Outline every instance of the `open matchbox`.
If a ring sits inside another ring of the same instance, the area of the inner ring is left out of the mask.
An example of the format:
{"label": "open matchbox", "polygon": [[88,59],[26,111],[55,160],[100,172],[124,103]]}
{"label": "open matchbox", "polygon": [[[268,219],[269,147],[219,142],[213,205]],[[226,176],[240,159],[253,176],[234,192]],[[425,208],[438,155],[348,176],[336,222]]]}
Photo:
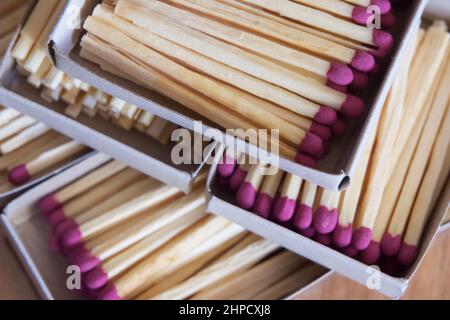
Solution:
{"label": "open matchbox", "polygon": [[[399,13],[398,25],[394,34],[397,41],[392,53],[394,59],[387,58],[369,91],[364,94],[367,107],[367,112],[355,124],[348,134],[335,141],[330,155],[314,169],[300,165],[286,158],[274,156],[270,161],[276,161],[282,170],[302,177],[324,188],[336,190],[347,188],[356,168],[356,163],[379,115],[393,80],[407,43],[408,38],[414,30],[413,26],[418,24],[426,4],[428,0],[414,0],[409,9]],[[193,113],[186,108],[158,94],[133,83],[103,71],[98,66],[83,59],[79,55],[80,49],[79,42],[83,33],[82,28],[74,29],[68,21],[73,14],[73,8],[79,8],[81,25],[100,1],[96,0],[69,0],[50,38],[49,45],[49,52],[56,66],[68,74],[113,95],[138,106],[158,116],[173,122],[181,126],[209,136],[207,129],[215,126]],[[225,141],[225,133],[221,133],[223,141],[234,144],[238,150],[257,158],[259,148],[244,141],[230,136]],[[203,126],[194,126],[195,120],[203,120]]]}
{"label": "open matchbox", "polygon": [[[4,214],[0,216],[0,220],[5,232],[13,246],[40,295],[44,299],[81,299],[80,292],[68,290],[66,285],[67,275],[66,271],[68,264],[64,257],[58,253],[52,253],[48,248],[48,241],[50,233],[50,226],[38,212],[35,207],[36,202],[43,196],[67,184],[90,171],[100,166],[110,159],[107,155],[98,153],[30,190],[10,203],[4,210]],[[287,299],[294,298],[298,294],[303,292],[331,273],[324,270],[324,274],[305,286],[300,284],[297,292],[293,292]]]}
{"label": "open matchbox", "polygon": [[28,83],[25,77],[21,76],[15,67],[15,62],[11,54],[11,50],[20,32],[20,26],[11,42],[7,51],[4,56],[0,71],[0,104],[17,110],[22,113],[30,116],[52,128],[94,149],[109,155],[133,168],[157,179],[165,183],[176,187],[185,192],[189,192],[193,181],[200,172],[209,159],[209,154],[205,154],[201,164],[187,164],[177,165],[173,164],[171,156],[172,148],[161,144],[153,139],[136,131],[127,131],[114,125],[101,117],[92,118],[82,112],[76,120],[64,115],[65,104],[61,102],[49,103],[40,96],[40,91]]}

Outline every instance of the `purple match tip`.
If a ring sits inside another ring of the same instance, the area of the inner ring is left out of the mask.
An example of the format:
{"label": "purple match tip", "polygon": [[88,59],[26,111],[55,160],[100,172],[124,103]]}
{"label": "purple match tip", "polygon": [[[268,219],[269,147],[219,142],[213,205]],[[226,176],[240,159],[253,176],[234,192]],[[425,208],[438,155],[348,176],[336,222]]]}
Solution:
{"label": "purple match tip", "polygon": [[369,246],[363,251],[360,254],[360,260],[364,263],[370,266],[370,265],[374,265],[379,261],[381,253],[380,243],[379,243],[375,241],[371,241]]}
{"label": "purple match tip", "polygon": [[363,72],[368,72],[374,68],[375,64],[375,60],[374,56],[369,53],[365,51],[360,50],[356,52],[356,53],[352,60],[351,65],[357,70]]}
{"label": "purple match tip", "polygon": [[390,1],[388,0],[371,0],[371,5],[375,5],[379,7],[380,11],[381,14],[383,15],[388,13],[392,10],[392,6]]}
{"label": "purple match tip", "polygon": [[390,29],[394,27],[398,23],[394,14],[390,12],[382,16],[381,19],[382,27],[385,29]]}
{"label": "purple match tip", "polygon": [[308,155],[301,153],[297,153],[296,157],[295,158],[295,162],[302,165],[307,167],[314,168],[316,165],[316,160],[312,157]]}
{"label": "purple match tip", "polygon": [[355,71],[355,73],[354,80],[352,84],[352,88],[358,90],[363,89],[367,87],[369,83],[369,78],[367,73],[363,73],[358,71]]}
{"label": "purple match tip", "polygon": [[402,276],[403,271],[402,267],[394,257],[382,257],[381,268],[383,272],[390,275],[394,277],[398,277]]}
{"label": "purple match tip", "polygon": [[72,219],[68,219],[64,221],[56,226],[55,230],[55,234],[59,236],[60,237],[62,237],[65,232],[70,229],[74,227],[76,227],[79,225]]}
{"label": "purple match tip", "polygon": [[351,243],[353,232],[353,226],[354,225],[350,224],[348,226],[344,226],[338,225],[337,226],[333,234],[333,241],[336,246],[340,248],[344,248],[349,246]]}
{"label": "purple match tip", "polygon": [[325,141],[330,139],[332,135],[332,131],[331,131],[330,127],[314,122],[313,122],[310,128],[310,131],[314,134],[318,136]]}
{"label": "purple match tip", "polygon": [[296,202],[296,200],[290,199],[286,197],[280,197],[276,202],[274,206],[273,214],[275,219],[279,221],[284,222],[289,221],[293,216],[295,212]]}
{"label": "purple match tip", "polygon": [[389,233],[387,231],[383,236],[383,238],[381,242],[381,246],[382,252],[385,256],[393,256],[397,255],[400,249],[402,241],[402,237],[401,235],[393,236]]}
{"label": "purple match tip", "polygon": [[40,211],[46,216],[47,216],[51,213],[56,209],[61,206],[61,203],[57,200],[53,194],[50,194],[40,199],[37,205]]}
{"label": "purple match tip", "polygon": [[327,80],[326,86],[327,86],[337,91],[344,93],[348,93],[348,88],[349,87],[345,86],[338,85],[334,83],[329,80]]}
{"label": "purple match tip", "polygon": [[375,29],[373,31],[373,41],[376,46],[380,49],[387,50],[391,49],[394,43],[394,40],[393,35],[387,32]]}
{"label": "purple match tip", "polygon": [[299,150],[308,154],[313,155],[317,154],[322,152],[323,148],[323,141],[320,137],[315,134],[311,133],[307,133],[303,140],[302,141],[299,146]]}
{"label": "purple match tip", "polygon": [[352,244],[356,249],[361,251],[367,249],[372,239],[372,230],[368,228],[364,227],[360,228],[354,232],[353,237]]}
{"label": "purple match tip", "polygon": [[254,206],[257,194],[257,190],[254,188],[252,184],[248,182],[244,182],[239,189],[239,190],[236,197],[237,198],[237,202],[240,207],[244,209],[250,209]]}
{"label": "purple match tip", "polygon": [[257,197],[255,204],[254,209],[253,209],[255,213],[264,218],[269,218],[271,211],[274,199],[267,194],[265,193],[259,193]]}
{"label": "purple match tip", "polygon": [[238,167],[233,174],[230,180],[230,185],[229,183],[230,188],[233,192],[237,192],[244,181],[247,174],[247,171],[244,170],[240,167]]}
{"label": "purple match tip", "polygon": [[51,213],[50,213],[48,217],[48,221],[51,225],[55,227],[66,220],[66,218],[63,207],[59,207]]}
{"label": "purple match tip", "polygon": [[355,96],[351,95],[348,95],[346,100],[344,102],[341,107],[341,111],[346,115],[350,117],[355,118],[359,117],[364,112],[365,106],[364,102],[359,98]]}
{"label": "purple match tip", "polygon": [[321,152],[317,154],[316,154],[312,157],[317,161],[322,159],[326,157],[329,153],[331,146],[331,145],[330,141],[324,141],[323,144],[323,148]]}
{"label": "purple match tip", "polygon": [[123,298],[119,296],[117,290],[113,284],[109,284],[99,292],[98,296],[99,300],[123,300]]}
{"label": "purple match tip", "polygon": [[99,289],[106,285],[108,283],[109,279],[110,278],[108,276],[100,266],[95,268],[88,273],[85,278],[86,284],[90,289]]}
{"label": "purple match tip", "polygon": [[10,170],[8,174],[8,179],[12,184],[17,185],[21,185],[26,183],[31,179],[31,175],[30,175],[26,166],[27,165],[18,165]]}
{"label": "purple match tip", "polygon": [[359,252],[358,249],[357,249],[351,245],[344,248],[341,248],[340,251],[345,255],[349,257],[353,258],[357,256]]}
{"label": "purple match tip", "polygon": [[82,235],[80,229],[77,227],[73,227],[69,229],[62,235],[62,237],[61,238],[64,246],[70,248],[71,248],[79,244],[81,244],[80,243],[82,239]]}
{"label": "purple match tip", "polygon": [[300,204],[297,208],[294,218],[293,223],[299,230],[303,230],[307,229],[311,226],[313,218],[313,212],[312,208],[306,205],[302,204]]}
{"label": "purple match tip", "polygon": [[406,267],[408,267],[412,265],[415,261],[418,255],[419,251],[419,250],[418,246],[414,245],[410,245],[404,242],[403,242],[397,257],[398,262],[402,265]]}
{"label": "purple match tip", "polygon": [[330,68],[327,74],[327,78],[332,82],[340,86],[346,86],[350,84],[353,80],[353,73],[351,69],[347,66],[341,63],[333,63],[335,62],[331,63]]}
{"label": "purple match tip", "polygon": [[316,230],[312,226],[308,228],[303,230],[300,230],[300,234],[305,237],[310,239],[314,237],[316,233]]}
{"label": "purple match tip", "polygon": [[98,266],[101,262],[98,258],[92,255],[91,252],[85,249],[77,254],[74,258],[72,262],[75,265],[79,266],[81,272],[84,273],[88,272],[92,270]]}
{"label": "purple match tip", "polygon": [[336,209],[330,210],[323,206],[320,206],[315,213],[313,221],[313,225],[317,232],[321,234],[328,234],[334,231],[337,225],[338,219],[338,213]]}
{"label": "purple match tip", "polygon": [[232,177],[224,177],[220,175],[217,175],[217,181],[218,185],[222,188],[227,188],[229,187],[230,179]]}
{"label": "purple match tip", "polygon": [[342,135],[346,132],[347,128],[347,126],[345,122],[343,120],[338,118],[334,125],[331,128],[332,131],[334,135]]}
{"label": "purple match tip", "polygon": [[324,106],[323,105],[315,115],[313,119],[317,122],[324,125],[332,125],[336,122],[337,116],[337,114],[335,110],[329,107]]}
{"label": "purple match tip", "polygon": [[325,246],[331,246],[332,242],[331,235],[329,234],[324,234],[316,233],[314,237],[314,240],[321,244]]}
{"label": "purple match tip", "polygon": [[359,6],[355,6],[352,13],[352,20],[358,24],[363,25],[367,25],[367,24],[372,17],[373,15],[373,13],[369,11],[366,7]]}
{"label": "purple match tip", "polygon": [[219,174],[220,175],[224,177],[228,177],[232,175],[235,169],[237,164],[236,160],[232,158],[225,154],[223,158],[222,163],[219,164],[217,169]]}

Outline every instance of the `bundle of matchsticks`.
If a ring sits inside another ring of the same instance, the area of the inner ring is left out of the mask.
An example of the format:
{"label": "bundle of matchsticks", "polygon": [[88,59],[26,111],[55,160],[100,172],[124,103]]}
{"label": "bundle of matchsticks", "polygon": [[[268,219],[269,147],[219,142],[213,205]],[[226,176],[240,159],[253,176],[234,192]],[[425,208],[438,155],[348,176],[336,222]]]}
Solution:
{"label": "bundle of matchsticks", "polygon": [[2,0],[0,3],[0,61],[12,37],[17,26],[20,22],[24,15],[30,2],[29,0]]}
{"label": "bundle of matchsticks", "polygon": [[[51,0],[40,0],[36,4],[22,30],[12,50],[12,55],[17,62],[17,67],[20,73],[27,77],[27,82],[33,86],[41,90],[41,95],[47,102],[61,101],[67,104],[65,114],[73,118],[78,118],[82,112],[91,117],[99,116],[126,130],[134,129],[164,144],[168,144],[172,133],[176,126],[134,105],[109,95],[65,74],[53,66],[51,60],[47,57],[45,48],[50,34],[57,20],[59,14],[65,5],[65,1]],[[48,17],[47,21],[41,17]]]}
{"label": "bundle of matchsticks", "polygon": [[[359,258],[369,265],[387,262],[389,272],[398,275],[414,264],[420,248],[420,241],[430,215],[450,172],[450,37],[444,21],[436,21],[427,31],[421,30],[416,38],[410,45],[409,52],[394,84],[384,108],[377,131],[373,133],[372,141],[367,144],[355,175],[348,190],[341,192],[326,190],[300,178],[261,163],[249,165],[243,156],[228,149],[224,156],[225,160],[218,168],[218,184],[235,192],[238,205],[263,217],[282,223],[308,237],[313,237],[322,244],[335,247],[350,256]],[[392,256],[398,265],[393,269]]]}
{"label": "bundle of matchsticks", "polygon": [[[384,30],[371,30],[365,25],[370,18],[366,7],[373,2],[368,0],[336,1],[281,0],[277,1],[253,0],[107,0],[97,6],[83,26],[87,33],[81,40],[81,56],[99,65],[103,69],[144,86],[174,100],[225,129],[278,129],[280,134],[279,149],[281,154],[302,164],[312,166],[327,154],[327,142],[333,134],[341,132],[347,117],[358,118],[364,111],[364,101],[348,92],[349,87],[358,90],[368,85],[370,71],[376,70],[376,57],[382,59],[387,55],[394,42],[392,35]],[[385,15],[382,20],[388,25],[394,21],[390,1],[374,1]],[[254,134],[264,143],[267,138]],[[233,133],[245,139],[241,131]]]}
{"label": "bundle of matchsticks", "polygon": [[0,172],[2,172],[0,186],[0,193],[4,193],[27,183],[40,177],[88,152],[88,148],[81,144],[73,141],[58,133],[41,123],[12,109],[1,108],[0,111]]}
{"label": "bundle of matchsticks", "polygon": [[206,175],[200,175],[192,192],[186,196],[175,188],[164,185],[129,168],[117,161],[110,161],[40,200],[37,205],[53,229],[50,245],[53,250],[58,250],[66,256],[70,264],[79,266],[83,276],[84,294],[96,299],[274,299],[286,296],[324,273],[324,269],[292,253],[280,249],[278,245],[246,232],[243,228],[222,218],[209,215],[205,212],[206,199],[202,187]]}

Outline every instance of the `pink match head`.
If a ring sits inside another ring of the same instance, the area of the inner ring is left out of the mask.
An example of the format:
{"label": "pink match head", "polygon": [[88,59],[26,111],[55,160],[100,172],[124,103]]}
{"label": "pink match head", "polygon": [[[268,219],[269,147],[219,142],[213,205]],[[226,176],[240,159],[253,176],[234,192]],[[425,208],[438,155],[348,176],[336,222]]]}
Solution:
{"label": "pink match head", "polygon": [[323,148],[323,140],[318,136],[312,133],[307,133],[303,140],[301,142],[299,146],[299,150],[302,152],[312,155],[318,154],[318,153],[322,152]]}
{"label": "pink match head", "polygon": [[347,66],[346,65],[341,63],[334,62],[330,64],[330,68],[327,74],[327,77],[329,81],[340,86],[346,86],[350,84],[353,80],[353,73],[351,69]]}
{"label": "pink match head", "polygon": [[414,245],[410,245],[404,242],[403,242],[397,257],[398,262],[402,265],[406,267],[410,267],[415,261],[418,255],[419,251],[419,250],[418,246]]}
{"label": "pink match head", "polygon": [[31,179],[31,175],[30,175],[26,166],[27,165],[18,165],[11,169],[8,174],[8,180],[14,185],[22,185],[26,183]]}
{"label": "pink match head", "polygon": [[257,197],[253,211],[260,216],[264,218],[269,218],[272,208],[274,200],[274,199],[267,194],[265,193],[259,193]]}
{"label": "pink match head", "polygon": [[314,237],[314,240],[321,244],[325,246],[331,246],[332,242],[331,234],[324,234],[316,233]]}
{"label": "pink match head", "polygon": [[70,252],[68,256],[67,257],[68,261],[72,264],[75,264],[72,262],[74,262],[78,255],[82,254],[83,253],[87,250],[84,245],[80,245],[80,246],[70,249]]}
{"label": "pink match head", "polygon": [[335,110],[329,107],[324,106],[323,105],[315,115],[313,119],[317,122],[324,125],[332,125],[336,122],[337,116],[337,114]]}
{"label": "pink match head", "polygon": [[326,141],[330,139],[332,134],[330,127],[314,122],[312,122],[312,124],[310,128],[310,131],[314,134],[320,137],[321,139]]}
{"label": "pink match head", "polygon": [[93,289],[99,289],[106,285],[109,281],[109,278],[107,272],[106,274],[100,265],[92,270],[88,273],[86,275],[85,279],[87,287]]}
{"label": "pink match head", "polygon": [[341,248],[340,251],[345,255],[349,257],[353,258],[357,256],[359,252],[356,248],[351,245],[348,246],[344,248]]}
{"label": "pink match head", "polygon": [[388,13],[391,12],[392,8],[392,4],[391,4],[390,0],[371,0],[371,5],[375,5],[379,7],[380,11],[381,14],[383,15]]}
{"label": "pink match head", "polygon": [[402,241],[402,237],[401,235],[393,236],[389,233],[387,231],[383,236],[383,238],[381,242],[381,248],[383,255],[388,256],[393,256],[397,255],[400,249]]}
{"label": "pink match head", "polygon": [[359,6],[355,6],[352,13],[352,20],[356,23],[362,25],[367,25],[373,15],[366,7]]}
{"label": "pink match head", "polygon": [[372,230],[363,226],[355,231],[353,235],[352,244],[357,250],[362,251],[368,248],[372,239]]}
{"label": "pink match head", "polygon": [[371,241],[370,245],[365,250],[360,253],[360,260],[364,263],[370,266],[375,264],[379,261],[381,253],[380,245],[379,243],[375,241]]}
{"label": "pink match head", "polygon": [[63,245],[68,248],[72,248],[80,244],[82,240],[82,234],[79,228],[77,227],[73,227],[65,231],[61,238],[62,240]]}
{"label": "pink match head", "polygon": [[276,220],[283,222],[289,221],[293,216],[295,211],[296,205],[296,200],[287,198],[288,197],[280,197],[276,202],[274,206],[273,215]]}
{"label": "pink match head", "polygon": [[333,209],[334,210],[328,210],[325,206],[320,206],[314,215],[313,221],[313,225],[317,232],[321,234],[328,234],[334,231],[337,225],[338,218],[338,214],[337,210]]}
{"label": "pink match head", "polygon": [[237,161],[226,154],[224,154],[222,161],[223,162],[218,165],[218,169],[217,170],[219,174],[220,175],[224,177],[228,177],[232,175],[236,167],[237,163]]}
{"label": "pink match head", "polygon": [[316,233],[316,230],[312,226],[306,229],[302,230],[299,231],[301,235],[307,238],[311,238],[310,239],[314,237]]}
{"label": "pink match head", "polygon": [[234,192],[237,192],[244,181],[247,174],[247,171],[243,170],[242,167],[238,167],[235,171],[231,177],[229,187],[230,185],[230,189]]}
{"label": "pink match head", "polygon": [[398,277],[402,276],[403,272],[403,267],[400,265],[395,257],[382,257],[381,262],[381,270],[385,273],[390,275],[394,277]]}
{"label": "pink match head", "polygon": [[123,298],[118,294],[117,290],[113,284],[109,284],[101,290],[98,295],[98,299],[101,300],[123,300]]}
{"label": "pink match head", "polygon": [[359,71],[364,72],[369,72],[375,65],[375,60],[374,56],[369,53],[365,51],[361,50],[357,51],[351,62],[352,67]]}
{"label": "pink match head", "polygon": [[358,71],[355,71],[354,81],[353,81],[352,85],[351,85],[353,89],[358,90],[360,90],[366,88],[369,84],[369,78],[367,73],[363,73]]}
{"label": "pink match head", "polygon": [[237,202],[240,207],[244,209],[250,209],[254,206],[258,190],[255,189],[251,183],[245,181],[241,186],[238,191],[236,196]]}
{"label": "pink match head", "polygon": [[376,63],[374,67],[369,73],[371,75],[375,75],[379,73],[381,69],[381,64],[377,63]]}
{"label": "pink match head", "polygon": [[333,233],[333,243],[339,248],[343,248],[348,247],[351,243],[353,231],[353,226],[354,225],[350,224],[346,226],[342,226],[338,224],[334,232]]}
{"label": "pink match head", "polygon": [[313,155],[313,158],[317,161],[323,159],[328,155],[330,151],[331,145],[330,141],[324,141],[323,144],[323,148],[321,152],[317,154]]}
{"label": "pink match head", "polygon": [[395,15],[391,12],[389,12],[381,17],[381,22],[383,30],[384,29],[390,29],[394,27],[397,23],[397,21]]}
{"label": "pink match head", "polygon": [[342,119],[338,118],[334,125],[331,128],[333,134],[336,135],[342,135],[346,132],[347,128],[347,126],[345,122]]}
{"label": "pink match head", "polygon": [[65,212],[63,207],[59,207],[51,213],[49,214],[48,218],[48,222],[54,227],[55,227],[66,220]]}
{"label": "pink match head", "polygon": [[328,80],[327,79],[326,86],[327,86],[337,91],[344,93],[348,93],[348,88],[349,87],[345,86],[338,85]]}
{"label": "pink match head", "polygon": [[61,204],[52,193],[40,199],[37,205],[38,207],[41,212],[42,213],[46,216],[47,216],[56,209],[61,206]]}
{"label": "pink match head", "polygon": [[58,237],[62,237],[65,232],[70,229],[74,227],[76,227],[79,225],[72,219],[68,219],[57,225],[55,229],[55,233]]}
{"label": "pink match head", "polygon": [[361,98],[351,95],[348,95],[341,107],[341,112],[346,115],[352,118],[356,118],[362,115],[363,111],[364,113],[365,105]]}
{"label": "pink match head", "polygon": [[226,177],[219,175],[217,175],[217,184],[222,188],[228,189],[230,181],[231,177]]}
{"label": "pink match head", "polygon": [[295,162],[302,165],[307,167],[314,168],[316,165],[316,160],[312,157],[303,153],[297,153],[296,157],[295,158]]}
{"label": "pink match head", "polygon": [[72,263],[75,265],[79,266],[81,272],[84,273],[88,272],[92,270],[98,266],[101,262],[98,258],[92,255],[91,252],[85,249],[85,250],[79,252],[77,256],[73,259]]}
{"label": "pink match head", "polygon": [[387,32],[375,29],[373,31],[373,41],[374,45],[383,50],[390,50],[394,44],[394,40],[393,35]]}
{"label": "pink match head", "polygon": [[299,204],[296,210],[295,215],[293,221],[293,223],[297,229],[302,230],[308,229],[312,224],[313,216],[313,212],[312,208],[304,204]]}

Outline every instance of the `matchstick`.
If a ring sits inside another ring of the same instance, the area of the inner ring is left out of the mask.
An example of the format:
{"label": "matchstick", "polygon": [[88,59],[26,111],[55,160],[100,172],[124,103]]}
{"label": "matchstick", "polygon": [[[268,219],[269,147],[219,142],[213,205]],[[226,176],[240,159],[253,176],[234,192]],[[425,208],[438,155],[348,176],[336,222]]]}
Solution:
{"label": "matchstick", "polygon": [[241,185],[236,195],[236,199],[239,206],[244,209],[250,209],[254,206],[259,189],[266,173],[266,165],[259,163],[252,166],[246,176],[244,181]]}
{"label": "matchstick", "polygon": [[278,168],[274,174],[265,176],[261,187],[258,193],[253,210],[258,215],[265,218],[269,218],[272,211],[279,187],[284,175],[284,172]]}
{"label": "matchstick", "polygon": [[245,179],[251,166],[252,165],[246,161],[251,162],[250,158],[249,158],[244,154],[242,154],[240,159],[239,159],[238,163],[240,163],[233,174],[232,175],[230,179],[229,186],[231,190],[231,191],[236,192],[238,191]]}
{"label": "matchstick", "polygon": [[7,124],[11,122],[13,120],[17,118],[21,115],[19,112],[14,109],[7,108],[0,111],[0,127],[2,127]]}
{"label": "matchstick", "polygon": [[43,124],[41,123],[37,123],[32,126],[27,128],[8,140],[0,144],[0,152],[4,155],[12,152],[18,149],[24,145],[48,133],[51,129]]}
{"label": "matchstick", "polygon": [[334,231],[337,225],[338,217],[337,207],[337,203],[336,199],[338,199],[340,195],[340,192],[329,190],[324,188],[320,200],[320,205],[314,214],[313,221],[313,225],[316,230],[318,234],[324,235],[329,234]]}
{"label": "matchstick", "polygon": [[220,176],[225,177],[230,177],[234,172],[238,163],[237,162],[237,161],[240,157],[240,152],[234,149],[236,148],[229,146],[231,147],[227,147],[222,157],[221,163],[218,164],[217,171]]}
{"label": "matchstick", "polygon": [[384,15],[390,12],[392,8],[391,1],[389,0],[342,0],[344,1],[353,4],[365,7],[373,6],[377,6],[380,10],[380,13]]}
{"label": "matchstick", "polygon": [[301,195],[297,207],[293,221],[293,223],[297,229],[301,230],[305,230],[311,227],[313,220],[313,208],[317,191],[318,186],[310,182],[305,180],[305,182],[301,191]]}
{"label": "matchstick", "polygon": [[293,216],[295,212],[297,201],[303,181],[301,177],[288,173],[287,173],[285,177],[282,185],[280,189],[280,195],[275,204],[273,210],[273,217],[279,221],[284,222],[289,221]]}
{"label": "matchstick", "polygon": [[22,115],[0,128],[0,141],[4,141],[9,138],[32,126],[36,124],[37,121],[30,117],[28,116]]}

